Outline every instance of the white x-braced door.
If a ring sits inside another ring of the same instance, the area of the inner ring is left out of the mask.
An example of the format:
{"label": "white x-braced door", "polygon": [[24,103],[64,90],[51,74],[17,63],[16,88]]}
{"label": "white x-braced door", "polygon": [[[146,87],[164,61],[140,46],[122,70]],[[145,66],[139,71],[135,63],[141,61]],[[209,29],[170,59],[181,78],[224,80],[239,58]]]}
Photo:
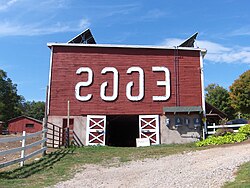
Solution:
{"label": "white x-braced door", "polygon": [[151,144],[154,145],[155,145],[160,143],[159,138],[159,116],[157,115],[139,115],[139,130],[140,138],[149,138]]}
{"label": "white x-braced door", "polygon": [[106,116],[96,115],[89,115],[87,116],[86,139],[86,145],[105,145],[105,139],[106,121]]}

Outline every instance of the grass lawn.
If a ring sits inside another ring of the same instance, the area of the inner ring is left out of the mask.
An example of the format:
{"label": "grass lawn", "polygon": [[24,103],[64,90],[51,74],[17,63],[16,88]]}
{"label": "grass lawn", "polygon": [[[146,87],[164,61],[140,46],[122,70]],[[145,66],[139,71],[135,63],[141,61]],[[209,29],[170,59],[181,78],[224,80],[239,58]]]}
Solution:
{"label": "grass lawn", "polygon": [[36,162],[31,163],[26,165],[22,168],[18,168],[10,171],[5,171],[0,173],[0,187],[3,188],[13,187],[17,188],[22,187],[32,188],[43,187],[48,186],[64,180],[69,179],[78,171],[83,169],[81,166],[85,164],[98,164],[113,165],[122,162],[147,158],[157,158],[186,151],[190,151],[199,150],[205,148],[198,148],[193,144],[181,144],[179,145],[162,145],[146,147],[137,148],[115,147],[90,147],[74,148],[60,149],[47,155],[43,158]]}
{"label": "grass lawn", "polygon": [[234,182],[227,183],[224,187],[225,188],[250,188],[250,162],[249,162],[247,163],[246,163],[242,165],[237,173],[237,176]]}

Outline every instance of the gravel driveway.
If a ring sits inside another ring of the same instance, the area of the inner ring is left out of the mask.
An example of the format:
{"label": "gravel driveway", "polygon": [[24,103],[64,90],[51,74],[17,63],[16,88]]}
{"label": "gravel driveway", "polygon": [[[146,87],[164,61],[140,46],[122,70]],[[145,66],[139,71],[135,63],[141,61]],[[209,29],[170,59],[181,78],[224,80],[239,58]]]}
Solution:
{"label": "gravel driveway", "polygon": [[63,182],[57,184],[53,187],[63,188],[88,187],[130,187],[166,187],[170,188],[179,187],[210,187],[220,187],[227,181],[233,180],[234,173],[241,164],[250,160],[250,142],[246,144],[239,144],[232,146],[214,148],[206,150],[186,153],[183,154],[173,155],[158,159],[148,159],[141,161],[135,161],[121,164],[120,166],[107,167],[99,165],[87,165],[83,171],[76,174],[73,179]]}

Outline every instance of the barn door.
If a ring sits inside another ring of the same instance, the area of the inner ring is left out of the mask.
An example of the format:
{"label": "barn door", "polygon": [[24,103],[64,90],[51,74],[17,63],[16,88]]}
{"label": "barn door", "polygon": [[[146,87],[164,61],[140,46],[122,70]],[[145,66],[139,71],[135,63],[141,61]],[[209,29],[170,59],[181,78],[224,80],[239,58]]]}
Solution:
{"label": "barn door", "polygon": [[105,145],[105,139],[106,121],[106,116],[88,115],[87,118],[87,122],[86,139],[86,145]]}
{"label": "barn door", "polygon": [[159,116],[157,115],[139,115],[139,130],[140,138],[149,138],[150,142],[152,145],[159,144]]}

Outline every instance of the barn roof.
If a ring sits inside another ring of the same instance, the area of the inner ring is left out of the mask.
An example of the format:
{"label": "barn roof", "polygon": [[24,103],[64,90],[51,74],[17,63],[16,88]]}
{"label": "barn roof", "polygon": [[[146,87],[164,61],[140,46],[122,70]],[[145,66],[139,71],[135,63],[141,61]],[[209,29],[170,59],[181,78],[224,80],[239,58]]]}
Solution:
{"label": "barn roof", "polygon": [[183,50],[191,50],[200,51],[202,52],[202,56],[204,57],[207,51],[206,49],[194,47],[194,43],[198,34],[198,32],[197,32],[190,37],[181,44],[178,46],[169,47],[165,46],[145,45],[126,45],[106,44],[96,44],[96,42],[89,28],[87,28],[87,29],[73,38],[71,39],[66,43],[47,43],[47,45],[50,49],[53,46],[75,47],[93,47],[116,48],[121,48],[148,49],[158,49]]}
{"label": "barn roof", "polygon": [[20,116],[13,118],[9,120],[8,119],[8,123],[12,122],[18,119],[21,119],[26,118],[37,122],[42,124],[42,121],[36,119],[25,115],[21,115],[23,116]]}
{"label": "barn roof", "polygon": [[159,46],[141,45],[124,45],[106,44],[92,44],[74,43],[47,43],[47,45],[50,49],[53,46],[70,47],[92,47],[101,48],[99,47],[108,48],[124,48],[141,49],[159,49],[168,50],[166,49],[173,50],[187,50],[196,51],[200,51],[205,55],[207,51],[207,50],[202,48],[184,47],[173,47]]}

